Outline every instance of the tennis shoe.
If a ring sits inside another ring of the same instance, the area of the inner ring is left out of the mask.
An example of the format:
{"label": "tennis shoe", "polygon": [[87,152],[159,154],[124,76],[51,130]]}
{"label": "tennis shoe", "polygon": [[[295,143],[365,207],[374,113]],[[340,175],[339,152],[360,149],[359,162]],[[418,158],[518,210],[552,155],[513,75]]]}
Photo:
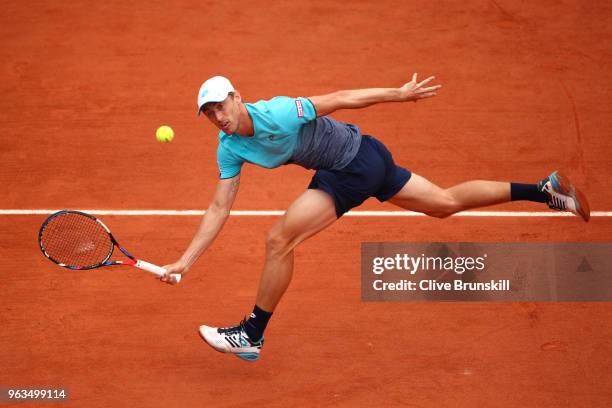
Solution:
{"label": "tennis shoe", "polygon": [[206,343],[216,350],[223,353],[232,353],[242,359],[253,362],[258,360],[264,341],[263,336],[259,341],[255,342],[250,339],[245,329],[245,325],[250,324],[244,318],[237,326],[222,328],[211,327],[204,325],[200,326],[199,333]]}
{"label": "tennis shoe", "polygon": [[538,189],[547,194],[548,198],[547,204],[551,209],[563,211],[569,211],[579,216],[587,223],[590,218],[590,207],[585,195],[580,190],[576,189],[567,177],[562,173],[555,171],[549,176],[538,183]]}

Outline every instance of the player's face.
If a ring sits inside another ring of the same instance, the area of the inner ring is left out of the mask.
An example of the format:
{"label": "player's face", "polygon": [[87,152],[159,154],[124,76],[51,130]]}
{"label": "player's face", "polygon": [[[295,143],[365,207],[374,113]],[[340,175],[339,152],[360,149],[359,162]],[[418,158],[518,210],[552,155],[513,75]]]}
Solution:
{"label": "player's face", "polygon": [[218,128],[227,134],[231,134],[236,132],[240,124],[239,117],[239,97],[236,95],[229,95],[223,102],[212,102],[205,105],[203,109],[203,112],[210,121]]}

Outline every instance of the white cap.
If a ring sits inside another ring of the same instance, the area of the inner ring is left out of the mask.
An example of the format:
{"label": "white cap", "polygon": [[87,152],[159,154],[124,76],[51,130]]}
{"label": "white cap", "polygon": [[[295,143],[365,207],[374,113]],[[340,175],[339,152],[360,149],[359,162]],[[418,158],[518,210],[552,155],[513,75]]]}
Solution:
{"label": "white cap", "polygon": [[199,115],[204,104],[211,102],[220,102],[226,99],[226,98],[230,92],[234,92],[234,88],[228,79],[222,76],[215,76],[205,81],[200,88],[197,101],[198,107],[198,115]]}

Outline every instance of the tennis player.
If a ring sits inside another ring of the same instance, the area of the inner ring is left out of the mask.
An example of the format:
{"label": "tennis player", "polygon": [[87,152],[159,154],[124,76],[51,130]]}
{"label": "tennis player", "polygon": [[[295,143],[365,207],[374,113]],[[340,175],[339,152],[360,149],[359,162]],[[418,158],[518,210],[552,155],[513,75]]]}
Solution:
{"label": "tennis player", "polygon": [[[169,274],[186,274],[194,263],[212,243],[228,218],[239,187],[241,168],[245,162],[268,168],[274,168],[287,164],[296,164],[316,171],[305,192],[295,200],[268,233],[264,266],[253,312],[236,326],[220,328],[203,325],[199,329],[202,338],[217,351],[231,353],[250,361],[258,360],[263,344],[266,326],[292,278],[294,250],[298,244],[326,228],[348,211],[371,197],[390,202],[404,209],[424,213],[430,216],[443,218],[464,210],[519,200],[541,202],[556,210],[568,210],[588,221],[590,216],[588,201],[561,173],[555,172],[536,184],[526,184],[479,180],[469,181],[444,189],[398,165],[385,145],[372,136],[362,134],[356,125],[337,121],[327,115],[341,109],[357,109],[384,102],[415,102],[435,96],[442,86],[432,84],[433,76],[419,82],[415,73],[411,81],[398,88],[377,88],[340,91],[324,95],[308,97],[279,97],[246,104],[227,78],[214,76],[203,83],[197,97],[198,114],[202,113],[220,130],[217,159],[220,174],[215,194],[191,243],[178,261],[165,267]],[[164,282],[174,283],[174,279],[163,277]]]}

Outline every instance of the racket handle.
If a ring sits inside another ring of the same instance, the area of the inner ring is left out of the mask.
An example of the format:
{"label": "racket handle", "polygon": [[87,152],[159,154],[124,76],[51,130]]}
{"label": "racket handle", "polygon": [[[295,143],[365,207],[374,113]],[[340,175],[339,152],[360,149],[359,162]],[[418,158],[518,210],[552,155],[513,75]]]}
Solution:
{"label": "racket handle", "polygon": [[[134,266],[154,274],[160,277],[164,276],[166,274],[166,270],[159,266],[146,262],[147,261],[138,260]],[[181,279],[181,274],[170,274],[175,279],[176,283],[179,283]]]}

